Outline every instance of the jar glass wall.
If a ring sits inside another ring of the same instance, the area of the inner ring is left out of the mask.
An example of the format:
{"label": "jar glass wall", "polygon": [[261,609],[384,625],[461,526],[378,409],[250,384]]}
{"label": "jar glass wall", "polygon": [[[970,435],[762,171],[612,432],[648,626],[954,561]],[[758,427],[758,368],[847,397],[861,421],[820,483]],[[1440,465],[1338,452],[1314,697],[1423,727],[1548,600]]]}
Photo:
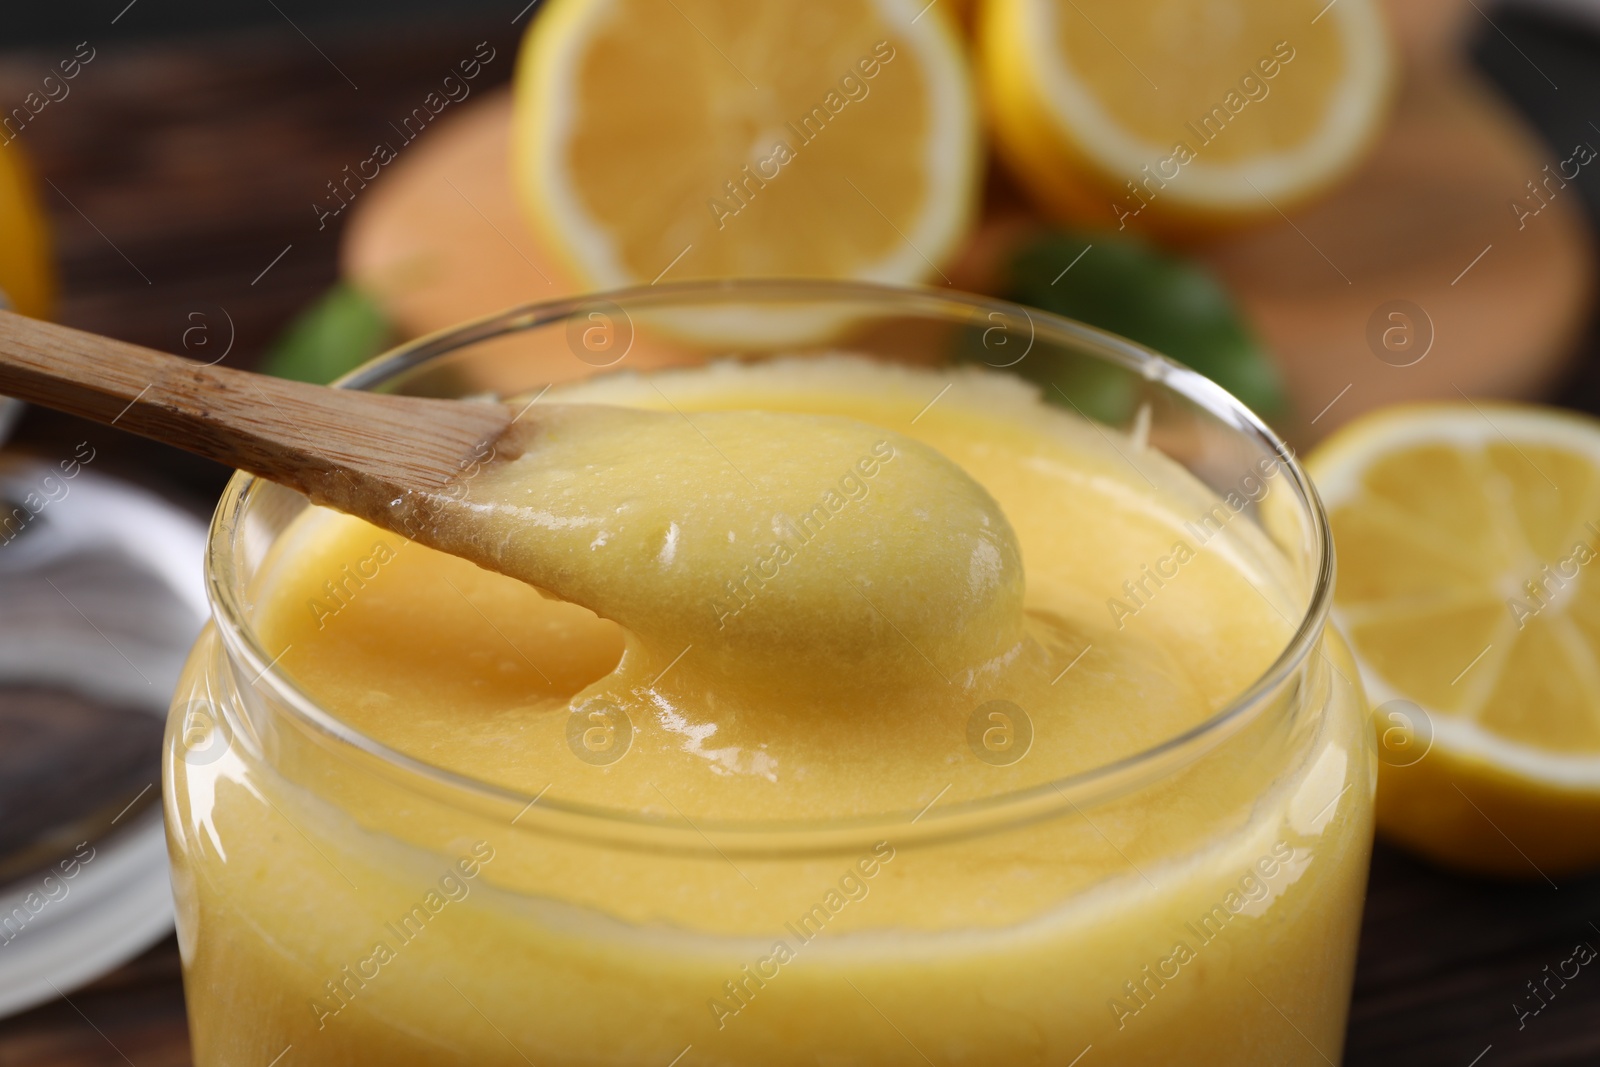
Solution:
{"label": "jar glass wall", "polygon": [[[1370,842],[1374,760],[1358,675],[1326,618],[1332,580],[1331,543],[1316,494],[1281,442],[1213,383],[1126,342],[1066,320],[975,297],[834,283],[748,282],[666,286],[524,308],[410,345],[354,373],[344,386],[426,396],[535,396],[552,381],[741,357],[845,353],[930,367],[967,362],[1028,378],[1071,417],[1089,421],[1130,465],[1177,464],[1202,488],[1189,537],[1241,523],[1264,548],[1289,641],[1269,670],[1198,726],[1104,766],[977,798],[848,817],[747,821],[643,813],[510,790],[453,773],[366,737],[295,684],[253,623],[304,498],[249,477],[234,478],[216,515],[208,564],[215,620],[193,652],[168,724],[165,796],[196,1064],[271,1063],[292,1046],[296,1064],[1068,1064],[1090,1047],[1098,1064],[1221,1063],[1329,1063],[1340,1058]],[[971,757],[987,758],[978,729]]]}

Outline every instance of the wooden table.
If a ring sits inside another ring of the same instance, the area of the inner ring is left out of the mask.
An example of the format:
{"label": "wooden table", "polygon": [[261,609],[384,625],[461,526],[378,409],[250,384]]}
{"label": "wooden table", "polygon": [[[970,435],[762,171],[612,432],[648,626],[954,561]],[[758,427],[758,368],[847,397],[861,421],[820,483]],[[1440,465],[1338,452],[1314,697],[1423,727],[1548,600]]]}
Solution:
{"label": "wooden table", "polygon": [[[45,187],[58,235],[66,287],[60,317],[69,324],[180,352],[185,330],[202,323],[217,346],[234,333],[232,365],[251,366],[287,319],[334,281],[338,223],[319,231],[313,204],[347,163],[353,165],[480,40],[499,50],[481,83],[507,79],[517,34],[506,16],[489,21],[312,28],[316,46],[289,26],[167,43],[104,43],[68,99],[43,111],[23,139],[54,188]],[[1566,957],[1580,938],[1600,946],[1600,879],[1507,886],[1459,879],[1380,846],[1375,857],[1346,1060],[1353,1065],[1489,1067],[1600,1063],[1600,968],[1587,968],[1521,1031],[1513,1009],[1529,982]],[[97,1064],[160,1067],[190,1063],[176,945],[171,939],[81,992],[0,1023],[0,1067]],[[89,435],[101,454],[98,469],[134,476],[206,511],[225,472],[138,440],[37,411],[26,416],[20,438],[30,448],[50,455]],[[0,103],[22,99],[42,70],[63,57],[46,50],[0,53]],[[1579,382],[1594,382],[1593,361]]]}

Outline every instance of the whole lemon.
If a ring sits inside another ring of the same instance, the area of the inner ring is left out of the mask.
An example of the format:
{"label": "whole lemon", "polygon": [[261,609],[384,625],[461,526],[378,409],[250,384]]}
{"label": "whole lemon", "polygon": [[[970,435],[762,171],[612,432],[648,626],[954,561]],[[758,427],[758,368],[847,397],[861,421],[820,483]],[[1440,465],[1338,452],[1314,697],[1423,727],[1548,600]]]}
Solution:
{"label": "whole lemon", "polygon": [[49,315],[54,304],[55,281],[50,259],[48,227],[37,194],[31,167],[19,145],[12,141],[0,145],[0,293],[13,309],[25,315],[43,318]]}

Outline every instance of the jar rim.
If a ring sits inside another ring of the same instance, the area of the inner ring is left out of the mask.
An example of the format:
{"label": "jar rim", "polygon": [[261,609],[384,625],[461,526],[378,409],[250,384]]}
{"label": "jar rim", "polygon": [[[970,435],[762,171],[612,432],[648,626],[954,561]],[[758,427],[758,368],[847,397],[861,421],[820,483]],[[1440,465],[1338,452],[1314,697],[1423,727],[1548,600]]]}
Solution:
{"label": "jar rim", "polygon": [[1116,364],[1170,390],[1271,454],[1286,476],[1307,523],[1314,576],[1305,609],[1280,654],[1252,683],[1202,722],[1139,751],[1087,770],[1017,789],[921,810],[822,820],[717,820],[659,816],[532,795],[428,763],[377,741],[324,708],[281,670],[251,624],[246,589],[232,581],[235,552],[245,516],[264,481],[239,471],[228,481],[210,525],[205,582],[218,634],[253,686],[267,686],[303,727],[420,783],[525,813],[537,803],[543,819],[575,819],[578,826],[621,828],[636,838],[689,827],[704,841],[817,840],[816,834],[854,842],[878,828],[904,834],[910,820],[932,836],[962,835],[1048,816],[1063,808],[1112,797],[1188,765],[1263,713],[1315,653],[1330,613],[1336,567],[1331,532],[1321,498],[1291,449],[1268,425],[1220,386],[1195,371],[1130,340],[1062,316],[992,298],[947,290],[836,280],[730,279],[640,286],[528,304],[464,323],[395,347],[335,381],[335,388],[374,389],[402,374],[476,343],[568,320],[591,309],[727,302],[861,304],[865,314],[889,311],[988,322],[990,313],[1025,317],[1033,334],[1048,333],[1079,353]]}

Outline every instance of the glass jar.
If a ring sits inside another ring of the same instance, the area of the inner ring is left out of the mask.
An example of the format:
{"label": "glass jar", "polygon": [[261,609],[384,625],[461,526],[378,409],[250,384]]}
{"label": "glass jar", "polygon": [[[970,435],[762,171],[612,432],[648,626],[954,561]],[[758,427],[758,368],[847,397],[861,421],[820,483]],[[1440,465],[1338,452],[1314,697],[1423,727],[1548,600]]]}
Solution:
{"label": "glass jar", "polygon": [[924,365],[977,361],[1042,383],[1137,464],[1147,451],[1179,464],[1214,495],[1192,529],[1229,521],[1256,527],[1284,576],[1291,638],[1271,668],[1203,723],[1126,760],[985,799],[836,821],[694,822],[512,793],[389,750],[318,705],[277,667],[284,650],[264,647],[251,622],[273,546],[307,501],[242,474],[229,484],[212,529],[207,570],[215,620],[194,649],[168,721],[165,778],[170,847],[195,1058],[199,1067],[246,1064],[785,1064],[1322,1064],[1340,1060],[1370,848],[1375,757],[1357,672],[1327,618],[1334,571],[1328,528],[1315,492],[1283,442],[1206,378],[1123,340],[1067,320],[974,296],[827,282],[727,282],[661,286],[523,308],[406,346],[350,375],[343,387],[432,396],[533,394],[553,380],[762,354],[840,351]]}

